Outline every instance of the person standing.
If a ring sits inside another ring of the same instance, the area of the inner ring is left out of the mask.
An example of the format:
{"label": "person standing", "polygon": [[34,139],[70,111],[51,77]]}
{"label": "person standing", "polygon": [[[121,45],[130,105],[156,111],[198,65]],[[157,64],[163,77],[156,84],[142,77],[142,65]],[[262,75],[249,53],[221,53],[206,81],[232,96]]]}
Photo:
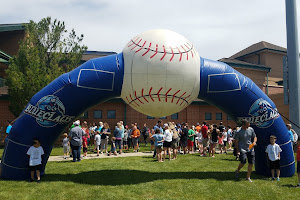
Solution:
{"label": "person standing", "polygon": [[194,152],[194,136],[196,135],[195,132],[195,126],[192,126],[191,130],[190,128],[189,130],[189,126],[187,126],[188,132],[188,142],[187,140],[188,152],[189,154]]}
{"label": "person standing", "polygon": [[80,161],[81,159],[80,155],[81,151],[82,140],[82,136],[85,134],[83,130],[80,126],[80,121],[78,120],[74,122],[74,126],[70,131],[69,135],[71,148],[72,150],[73,162]]}
{"label": "person standing", "polygon": [[275,180],[275,169],[276,171],[277,177],[277,181],[280,181],[280,177],[279,179],[280,173],[280,152],[282,152],[282,151],[279,145],[275,143],[276,141],[276,136],[272,135],[270,137],[270,143],[267,147],[266,152],[268,156],[269,166],[271,170],[272,178],[271,180]]}
{"label": "person standing", "polygon": [[146,123],[145,123],[143,128],[141,132],[142,132],[143,138],[144,138],[145,146],[147,146],[147,139],[149,135],[149,128],[148,128]]}
{"label": "person standing", "polygon": [[5,142],[6,145],[8,141],[8,137],[10,132],[12,128],[11,122],[8,120],[7,123],[6,133],[4,139],[2,141],[3,144]]}
{"label": "person standing", "polygon": [[122,154],[122,136],[124,129],[123,131],[123,127],[121,123],[119,122],[118,122],[116,127],[114,131],[115,143],[116,147],[115,147],[116,149],[119,148],[119,154]]}
{"label": "person standing", "polygon": [[133,132],[132,130],[131,136],[134,148],[134,152],[138,152],[138,140],[140,136],[140,132],[138,128],[136,128],[138,127],[134,125],[133,128]]}
{"label": "person standing", "polygon": [[208,145],[208,128],[206,124],[207,124],[206,121],[204,121],[202,127],[201,126],[202,141],[203,147],[203,151],[201,155],[202,156],[206,156],[207,149]]}
{"label": "person standing", "polygon": [[31,173],[31,182],[35,181],[34,180],[34,176],[36,172],[37,182],[38,183],[40,183],[40,171],[42,163],[42,155],[44,155],[44,151],[40,144],[39,140],[38,139],[34,139],[33,142],[33,146],[32,146],[28,149],[27,154],[29,157],[29,166]]}
{"label": "person standing", "polygon": [[163,147],[164,153],[163,157],[163,161],[165,161],[166,156],[167,152],[169,156],[169,162],[171,159],[171,147],[173,132],[170,130],[169,125],[167,122],[165,125],[164,123],[164,128],[165,130],[163,136],[164,134],[164,140]]}
{"label": "person standing", "polygon": [[216,146],[218,143],[218,135],[220,131],[219,130],[218,128],[217,130],[217,125],[215,124],[214,123],[213,128],[211,132],[210,144],[209,153],[209,158],[210,156],[215,157],[215,150]]}
{"label": "person standing", "polygon": [[101,130],[101,136],[100,149],[101,153],[100,151],[101,155],[103,153],[103,149],[105,149],[105,153],[107,153],[108,145],[109,136],[111,133],[109,126],[106,122],[103,124],[103,128]]}
{"label": "person standing", "polygon": [[183,124],[182,128],[183,127],[181,134],[181,144],[185,155],[187,153],[187,149],[188,137],[188,124]]}
{"label": "person standing", "polygon": [[[158,120],[157,124],[153,127],[152,134],[153,136],[155,133],[157,128],[158,129],[159,129],[161,134],[163,134],[163,130],[162,125],[163,121],[162,120]],[[154,143],[155,142],[151,142],[151,152],[153,148],[153,146],[155,146]],[[153,159],[156,155],[156,146],[154,149]]]}
{"label": "person standing", "polygon": [[286,125],[288,129],[288,131],[290,135],[292,144],[294,151],[296,151],[297,147],[298,134],[293,130],[295,129],[292,129],[292,125],[290,124],[286,124]]}
{"label": "person standing", "polygon": [[249,126],[251,125],[250,124],[246,119],[242,119],[242,126],[236,133],[234,137],[235,141],[235,146],[237,150],[237,155],[239,155],[240,164],[239,164],[237,169],[235,172],[235,177],[239,179],[239,174],[240,170],[246,163],[246,159],[248,159],[248,170],[246,179],[250,182],[252,182],[252,181],[250,177],[252,172],[253,165],[255,162],[255,154],[253,146],[255,146],[257,142],[257,138],[253,128]]}

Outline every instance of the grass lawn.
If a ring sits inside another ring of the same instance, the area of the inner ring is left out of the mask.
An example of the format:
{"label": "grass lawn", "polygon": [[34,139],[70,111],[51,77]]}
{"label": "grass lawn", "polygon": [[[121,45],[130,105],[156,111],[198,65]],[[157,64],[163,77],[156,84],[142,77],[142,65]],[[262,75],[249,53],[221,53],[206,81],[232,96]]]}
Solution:
{"label": "grass lawn", "polygon": [[46,169],[46,174],[43,178],[40,184],[23,181],[8,181],[0,180],[1,189],[0,192],[0,199],[221,199],[299,199],[300,193],[300,188],[295,188],[297,177],[281,178],[281,182],[271,181],[265,177],[252,173],[253,184],[244,180],[246,173],[246,166],[242,169],[240,180],[235,180],[233,171],[234,172],[238,164],[234,159],[233,154],[225,155],[216,155],[216,158],[201,157],[196,154],[190,155],[179,155],[177,160],[160,163],[156,162],[152,157],[141,157],[109,158],[86,160],[79,162],[73,163],[69,161],[55,162],[48,162]]}

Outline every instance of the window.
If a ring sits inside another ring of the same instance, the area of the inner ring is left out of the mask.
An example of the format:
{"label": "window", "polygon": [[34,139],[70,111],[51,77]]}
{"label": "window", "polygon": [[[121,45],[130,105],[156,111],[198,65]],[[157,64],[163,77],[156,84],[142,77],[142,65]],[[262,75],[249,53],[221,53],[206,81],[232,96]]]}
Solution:
{"label": "window", "polygon": [[216,120],[222,120],[222,113],[216,113]]}
{"label": "window", "polygon": [[227,116],[227,120],[232,120],[232,119],[228,114]]}
{"label": "window", "polygon": [[114,110],[111,110],[107,111],[107,118],[110,119],[115,119],[116,117],[116,111]]}
{"label": "window", "polygon": [[87,119],[88,117],[88,111],[86,111],[82,114],[81,118],[83,119]]}
{"label": "window", "polygon": [[94,110],[94,119],[101,119],[102,117],[102,111],[100,110]]}
{"label": "window", "polygon": [[147,114],[147,119],[155,119],[155,117],[149,116]]}
{"label": "window", "polygon": [[178,119],[178,113],[174,113],[176,114],[171,115],[171,119]]}
{"label": "window", "polygon": [[167,117],[161,117],[158,119],[167,119]]}
{"label": "window", "polygon": [[205,120],[212,120],[212,114],[209,112],[205,112]]}

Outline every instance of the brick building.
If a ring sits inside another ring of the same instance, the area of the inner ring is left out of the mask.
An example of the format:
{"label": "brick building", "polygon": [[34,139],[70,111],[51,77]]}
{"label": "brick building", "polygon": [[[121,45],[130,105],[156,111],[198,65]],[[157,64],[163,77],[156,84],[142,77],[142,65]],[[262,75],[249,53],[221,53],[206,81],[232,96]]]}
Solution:
{"label": "brick building", "polygon": [[[230,57],[219,59],[251,79],[273,100],[281,114],[288,117],[288,106],[283,104],[283,87],[277,83],[282,81],[283,74],[282,65],[282,57],[287,55],[287,49],[263,41],[250,46]],[[17,54],[18,48],[18,41],[24,37],[24,26],[21,24],[2,24],[0,27],[0,111],[0,127],[4,127],[6,120],[12,120],[16,118],[9,112],[8,107],[9,103],[7,89],[5,85],[5,70],[8,66],[10,57]],[[113,128],[117,121],[123,120],[127,124],[137,122],[141,128],[143,123],[147,123],[150,127],[154,125],[158,119],[136,112],[119,97],[93,107],[83,113],[82,119],[88,121],[89,123],[102,121],[107,123]],[[226,114],[216,107],[212,106],[197,98],[197,100],[180,112],[163,118],[163,121],[173,121],[177,123],[186,122],[193,124],[206,120],[209,124],[222,122],[226,125],[235,126],[235,122],[229,118]],[[82,58],[82,63],[93,58],[115,54],[115,52],[86,51]]]}

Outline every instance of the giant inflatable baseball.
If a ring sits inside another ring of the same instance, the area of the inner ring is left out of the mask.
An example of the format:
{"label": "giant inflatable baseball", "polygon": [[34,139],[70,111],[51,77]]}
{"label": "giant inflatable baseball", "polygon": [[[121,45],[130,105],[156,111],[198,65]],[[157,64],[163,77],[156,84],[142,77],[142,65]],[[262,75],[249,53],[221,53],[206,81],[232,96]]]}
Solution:
{"label": "giant inflatable baseball", "polygon": [[167,116],[180,111],[186,107],[196,98],[200,98],[224,111],[236,122],[244,118],[249,120],[257,135],[258,139],[256,149],[256,172],[267,176],[269,171],[266,163],[265,148],[269,142],[269,137],[272,133],[278,137],[277,141],[283,151],[280,162],[282,176],[291,176],[295,173],[294,156],[289,135],[285,125],[274,104],[250,79],[244,76],[226,64],[202,58],[198,54],[191,42],[179,34],[166,30],[151,30],[138,35],[128,43],[120,54],[90,60],[72,71],[59,77],[32,97],[30,101],[13,125],[9,138],[4,150],[1,164],[2,172],[1,177],[5,179],[20,180],[29,178],[29,159],[26,153],[34,137],[40,140],[45,153],[42,158],[42,173],[43,173],[54,142],[62,132],[73,120],[90,107],[112,98],[121,96],[124,101],[136,110],[147,115],[158,117]]}

